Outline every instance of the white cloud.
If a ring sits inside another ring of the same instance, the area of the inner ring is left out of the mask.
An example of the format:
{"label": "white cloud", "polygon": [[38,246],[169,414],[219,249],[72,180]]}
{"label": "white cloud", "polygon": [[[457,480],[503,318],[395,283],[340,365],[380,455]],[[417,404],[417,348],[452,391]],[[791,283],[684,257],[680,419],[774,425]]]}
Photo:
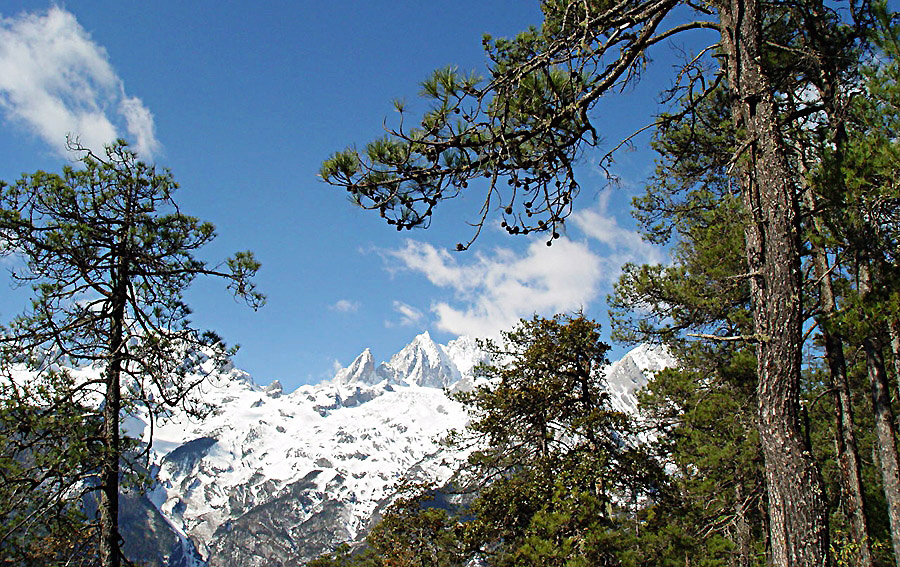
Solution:
{"label": "white cloud", "polygon": [[608,211],[610,198],[612,189],[608,189],[600,194],[599,201],[595,208],[579,211],[572,215],[570,222],[575,226],[588,238],[604,247],[604,263],[607,267],[607,277],[610,283],[617,279],[622,265],[628,262],[642,264],[647,263],[651,264],[662,263],[666,261],[665,253],[661,248],[646,242],[638,232],[621,226],[615,216]]}
{"label": "white cloud", "polygon": [[548,248],[543,240],[534,240],[522,256],[508,249],[498,248],[488,255],[477,252],[467,264],[458,263],[457,258],[426,243],[408,240],[403,248],[383,253],[386,258],[399,261],[401,268],[421,273],[434,285],[453,291],[458,305],[436,301],[431,307],[438,328],[454,334],[466,334],[474,336],[496,336],[499,331],[511,328],[520,319],[538,313],[546,315],[584,308],[597,297],[602,279],[602,261],[584,244],[561,238]]}
{"label": "white cloud", "polygon": [[330,309],[339,312],[348,313],[357,312],[361,306],[359,302],[349,300],[345,299],[341,299],[334,304],[328,307]]}
{"label": "white cloud", "polygon": [[129,138],[134,140],[134,149],[142,156],[152,156],[159,151],[160,145],[155,136],[155,124],[152,114],[138,97],[125,97],[120,101],[119,111],[126,121],[126,128],[129,134]]}
{"label": "white cloud", "polygon": [[405,270],[423,274],[434,286],[453,292],[453,301],[436,301],[431,306],[437,328],[451,333],[493,338],[502,330],[510,329],[522,318],[529,318],[536,313],[545,316],[588,308],[602,296],[611,291],[624,263],[660,263],[665,261],[664,251],[642,240],[639,233],[623,226],[609,210],[609,191],[601,193],[597,206],[578,212],[571,217],[568,228],[580,241],[565,235],[547,248],[545,238],[534,239],[522,254],[506,248],[497,248],[490,253],[455,254],[422,242],[407,240],[403,248],[380,252],[389,263],[388,270]]}
{"label": "white cloud", "polygon": [[390,327],[395,325],[416,327],[421,325],[424,318],[424,313],[418,309],[401,301],[395,300],[393,303],[394,310],[400,315],[400,319],[398,323],[386,321],[386,326]]}
{"label": "white cloud", "polygon": [[59,7],[53,7],[45,12],[23,14],[10,18],[0,18],[0,108],[8,120],[29,130],[62,155],[69,157],[64,146],[67,134],[77,137],[82,145],[97,149],[119,137],[124,126],[125,136],[142,158],[151,159],[161,146],[156,138],[152,115],[139,98],[126,96],[123,82],[116,74],[103,47],[96,44],[72,14]]}

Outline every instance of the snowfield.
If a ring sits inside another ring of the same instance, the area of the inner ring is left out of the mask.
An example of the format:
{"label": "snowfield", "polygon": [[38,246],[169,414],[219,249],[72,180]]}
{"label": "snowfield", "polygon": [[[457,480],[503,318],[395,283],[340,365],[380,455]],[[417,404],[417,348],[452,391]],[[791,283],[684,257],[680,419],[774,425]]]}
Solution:
{"label": "snowfield", "polygon": [[[425,332],[389,360],[376,366],[368,348],[330,381],[302,387],[286,395],[277,381],[265,387],[256,384],[248,374],[232,366],[209,376],[198,394],[215,409],[202,421],[177,411],[152,431],[151,462],[156,481],[147,496],[186,549],[158,559],[157,564],[184,567],[206,564],[219,567],[297,565],[341,543],[360,541],[392,499],[400,479],[446,483],[467,455],[438,444],[450,429],[462,429],[468,420],[464,407],[445,393],[473,387],[473,369],[485,356],[468,336],[440,346]],[[640,346],[605,370],[614,408],[633,413],[637,406],[635,393],[653,373],[675,362],[661,349]],[[129,416],[124,427],[131,434],[149,443],[151,430],[146,415]]]}

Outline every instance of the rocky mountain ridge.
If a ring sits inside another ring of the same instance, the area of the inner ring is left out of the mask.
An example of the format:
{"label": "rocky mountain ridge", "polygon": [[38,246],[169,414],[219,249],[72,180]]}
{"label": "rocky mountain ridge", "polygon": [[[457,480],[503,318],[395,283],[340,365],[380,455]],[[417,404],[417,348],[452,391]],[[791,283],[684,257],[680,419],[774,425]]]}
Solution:
{"label": "rocky mountain ridge", "polygon": [[[156,482],[148,497],[180,541],[177,551],[159,559],[158,564],[178,566],[250,567],[299,565],[342,542],[361,540],[393,496],[395,483],[404,478],[446,483],[466,455],[443,448],[438,441],[449,429],[464,427],[467,418],[464,408],[444,392],[472,387],[474,366],[485,357],[472,339],[463,337],[440,346],[425,332],[390,359],[376,366],[368,348],[329,382],[302,387],[286,395],[278,382],[263,387],[254,383],[250,376],[235,367],[211,376],[203,385],[203,396],[217,411],[199,423],[177,414],[154,428],[152,452]],[[613,404],[624,412],[636,409],[635,391],[645,384],[650,374],[674,362],[664,352],[642,345],[608,368],[606,374]]]}

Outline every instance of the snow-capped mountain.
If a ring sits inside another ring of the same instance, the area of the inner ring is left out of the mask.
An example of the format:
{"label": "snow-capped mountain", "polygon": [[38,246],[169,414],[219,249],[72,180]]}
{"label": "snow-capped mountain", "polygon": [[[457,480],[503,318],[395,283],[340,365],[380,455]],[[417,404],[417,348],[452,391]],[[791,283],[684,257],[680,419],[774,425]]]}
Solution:
{"label": "snow-capped mountain", "polygon": [[[236,367],[214,375],[203,384],[203,396],[216,410],[200,422],[178,414],[154,428],[152,450],[157,482],[148,497],[187,547],[192,541],[200,557],[214,567],[299,565],[342,542],[360,541],[391,499],[397,482],[404,478],[446,483],[465,456],[439,445],[438,440],[450,429],[465,426],[466,410],[444,391],[471,387],[474,366],[485,358],[472,339],[464,337],[439,346],[424,332],[398,353],[377,367],[368,348],[330,381],[285,394],[279,382],[262,388]],[[644,385],[651,373],[673,362],[663,351],[640,346],[606,369],[615,407],[632,412],[636,406],[634,391]],[[142,423],[135,422],[128,429],[138,432]],[[150,427],[142,433],[148,439]]]}
{"label": "snow-capped mountain", "polygon": [[484,358],[473,339],[462,336],[445,346],[436,344],[427,331],[417,337],[387,362],[383,362],[376,369],[371,351],[367,349],[355,359],[351,365],[339,371],[332,382],[345,385],[359,384],[374,385],[384,382],[389,385],[402,385],[444,389],[457,385],[464,377],[470,377],[474,366]]}
{"label": "snow-capped mountain", "polygon": [[631,350],[622,358],[610,364],[604,371],[607,389],[610,394],[610,403],[614,409],[635,415],[638,409],[637,391],[647,384],[648,380],[657,372],[676,365],[676,361],[672,355],[662,347],[643,344]]}

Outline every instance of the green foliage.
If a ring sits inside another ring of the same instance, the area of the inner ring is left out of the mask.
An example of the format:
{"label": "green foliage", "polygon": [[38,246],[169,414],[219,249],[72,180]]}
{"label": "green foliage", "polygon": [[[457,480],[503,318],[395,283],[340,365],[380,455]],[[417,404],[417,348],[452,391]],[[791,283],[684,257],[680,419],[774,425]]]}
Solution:
{"label": "green foliage", "polygon": [[15,185],[0,187],[0,231],[4,253],[13,256],[15,283],[32,286],[32,305],[0,332],[0,529],[0,549],[6,552],[44,537],[58,537],[57,527],[74,528],[83,494],[100,489],[117,495],[120,458],[132,472],[142,470],[135,440],[119,440],[120,412],[145,411],[151,421],[164,418],[168,409],[178,405],[200,416],[207,408],[194,390],[207,374],[222,366],[231,352],[214,333],[193,328],[183,293],[198,275],[224,278],[231,290],[255,308],[264,302],[251,279],[260,266],[251,253],[243,251],[213,267],[193,255],[216,237],[213,225],[181,213],[172,197],[178,186],[170,173],[140,162],[122,141],[108,147],[102,156],[72,144],[81,155],[81,167],[65,167],[61,175],[39,172],[23,176]]}
{"label": "green foliage", "polygon": [[473,433],[484,437],[493,454],[476,454],[477,458],[492,461],[511,459],[515,463],[535,457],[545,458],[555,451],[567,450],[569,437],[582,436],[597,444],[602,443],[595,435],[601,424],[612,424],[624,420],[624,416],[608,411],[606,403],[608,397],[597,374],[605,363],[609,347],[600,341],[598,325],[581,317],[569,319],[559,317],[549,320],[536,317],[530,321],[524,321],[514,330],[504,334],[504,342],[501,346],[490,341],[481,344],[492,360],[504,361],[481,366],[476,369],[476,376],[485,379],[486,384],[458,397],[471,408],[473,419],[468,429]]}
{"label": "green foliage", "polygon": [[637,502],[660,489],[661,470],[642,448],[628,440],[637,433],[628,416],[611,409],[602,373],[608,348],[600,339],[598,325],[580,315],[524,321],[514,330],[504,334],[503,344],[486,343],[493,363],[477,369],[487,384],[459,397],[469,406],[472,417],[467,433],[480,447],[470,456],[468,473],[483,486],[467,513],[474,518],[468,525],[471,544],[494,565],[613,565],[634,540],[629,532],[640,507]]}
{"label": "green foliage", "polygon": [[[435,203],[465,191],[480,177],[484,198],[476,233],[496,209],[510,235],[546,231],[556,238],[579,187],[571,168],[581,153],[599,142],[595,104],[605,94],[636,83],[655,43],[698,29],[715,29],[722,40],[685,59],[664,99],[673,108],[652,120],[659,162],[645,194],[634,201],[636,216],[648,241],[672,246],[670,265],[626,266],[611,301],[614,338],[665,343],[682,364],[656,377],[643,398],[658,457],[668,472],[647,483],[625,474],[619,449],[600,433],[631,427],[604,412],[601,392],[586,418],[572,419],[564,412],[577,398],[565,374],[539,371],[545,353],[513,339],[504,361],[484,374],[494,382],[464,398],[474,410],[471,434],[485,442],[470,463],[490,481],[475,500],[471,535],[496,564],[603,562],[576,533],[615,534],[610,551],[621,564],[762,565],[768,542],[773,561],[786,565],[791,545],[810,564],[826,564],[827,540],[816,466],[835,467],[827,450],[836,409],[818,400],[829,392],[813,358],[800,366],[804,346],[821,356],[813,321],[849,345],[900,331],[898,152],[897,22],[884,3],[712,3],[544,0],[544,23],[509,39],[483,40],[490,63],[488,82],[463,87],[443,70],[423,90],[432,105],[417,129],[397,128],[388,135],[403,151],[362,155],[352,149],[340,156],[354,168],[323,167],[324,180],[347,189],[360,205],[376,210],[399,229],[427,225]],[[603,529],[565,511],[564,498],[598,497],[600,511],[629,485],[645,496],[644,506],[629,508],[630,528],[614,510],[606,512]],[[785,465],[784,474],[769,477],[772,507],[808,506],[792,524],[777,513],[768,518],[772,534],[765,536],[766,501],[759,441],[763,439],[771,471]],[[597,458],[586,478],[602,479],[600,491],[559,490],[556,480],[571,472],[569,457],[586,464]],[[827,314],[823,278],[834,282],[839,314]],[[883,507],[868,505],[875,516],[873,534],[883,536]],[[829,482],[831,512],[841,506],[832,477]],[[818,464],[807,457],[803,435],[811,439]],[[814,277],[823,256],[833,264]],[[864,399],[857,382],[853,394],[858,408]],[[867,278],[873,283],[863,295],[856,288]],[[599,159],[602,166],[626,140]],[[803,469],[803,484],[787,477]],[[848,547],[836,539],[838,560]]]}
{"label": "green foliage", "polygon": [[613,497],[621,486],[639,482],[628,468],[632,465],[632,449],[623,445],[622,436],[629,424],[625,415],[610,409],[601,373],[609,347],[600,340],[598,324],[579,316],[523,321],[514,330],[504,333],[502,345],[488,342],[483,345],[493,362],[479,367],[475,372],[485,382],[473,391],[458,395],[472,414],[467,430],[455,442],[475,442],[478,449],[469,456],[469,472],[473,479],[491,480],[480,492],[468,511],[473,517],[468,534],[473,546],[491,557],[497,565],[532,563],[539,557],[556,565],[574,552],[585,561],[593,552],[579,534],[593,525],[609,524]]}
{"label": "green foliage", "polygon": [[484,494],[503,488],[520,494],[508,502],[520,502],[527,511],[529,502],[540,502],[539,494],[549,495],[555,479],[561,474],[591,475],[601,498],[649,482],[639,469],[640,456],[623,438],[634,429],[628,416],[611,408],[602,373],[609,347],[600,340],[599,325],[579,315],[573,317],[557,316],[552,319],[534,318],[505,333],[501,345],[488,341],[483,345],[493,362],[475,369],[483,384],[459,397],[469,408],[471,419],[465,434],[455,441],[476,442],[480,448],[471,454],[469,461],[476,476],[497,478]]}
{"label": "green foliage", "polygon": [[510,39],[485,37],[483,44],[490,63],[488,80],[450,68],[440,69],[423,83],[421,95],[430,104],[415,127],[406,127],[407,105],[399,103],[400,123],[385,140],[375,140],[362,151],[350,148],[332,155],[321,167],[320,176],[329,183],[346,188],[356,204],[376,211],[399,230],[428,225],[437,202],[460,195],[472,183],[488,185],[476,234],[494,207],[502,210],[502,227],[511,234],[548,233],[550,242],[559,235],[559,226],[571,212],[573,200],[579,189],[573,168],[584,147],[598,144],[599,137],[588,113],[602,94],[638,76],[644,60],[643,48],[655,42],[654,31],[673,5],[662,3],[623,3],[620,10],[612,10],[610,1],[543,2],[544,22],[540,27],[532,27]]}

